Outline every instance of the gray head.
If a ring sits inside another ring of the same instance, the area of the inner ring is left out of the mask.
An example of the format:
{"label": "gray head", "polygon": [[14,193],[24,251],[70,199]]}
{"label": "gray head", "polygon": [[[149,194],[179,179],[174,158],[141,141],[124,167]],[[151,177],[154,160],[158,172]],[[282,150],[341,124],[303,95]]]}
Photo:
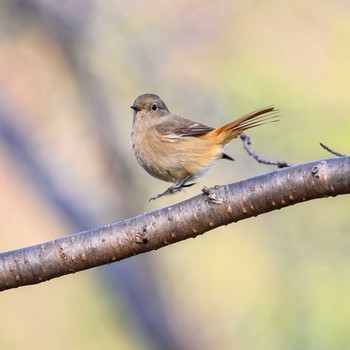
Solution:
{"label": "gray head", "polygon": [[145,112],[151,116],[158,117],[160,117],[166,115],[170,113],[167,107],[160,97],[154,94],[147,93],[141,95],[136,98],[132,106],[130,107],[135,111],[134,113],[134,117],[140,112]]}

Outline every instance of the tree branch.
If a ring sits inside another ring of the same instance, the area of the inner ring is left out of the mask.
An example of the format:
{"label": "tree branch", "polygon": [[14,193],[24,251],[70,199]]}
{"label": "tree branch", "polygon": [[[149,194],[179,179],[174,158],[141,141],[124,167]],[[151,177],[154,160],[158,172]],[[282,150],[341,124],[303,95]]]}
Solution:
{"label": "tree branch", "polygon": [[340,153],[334,150],[322,143],[320,143],[321,147],[322,147],[329,152],[339,157],[343,157],[346,155],[341,153]]}
{"label": "tree branch", "polygon": [[292,165],[285,162],[270,160],[265,159],[260,156],[252,149],[251,144],[251,140],[249,136],[242,132],[239,136],[243,143],[244,148],[250,156],[251,156],[258,162],[262,164],[270,165],[274,165],[280,168],[288,167]]}
{"label": "tree branch", "polygon": [[308,200],[350,193],[350,157],[342,157],[322,160],[281,169],[227,185],[203,189],[204,193],[179,203],[134,217],[120,222],[71,235],[41,244],[0,254],[0,291],[26,285],[35,284],[68,274],[117,261],[139,254],[160,248],[189,238],[193,238],[215,228]]}

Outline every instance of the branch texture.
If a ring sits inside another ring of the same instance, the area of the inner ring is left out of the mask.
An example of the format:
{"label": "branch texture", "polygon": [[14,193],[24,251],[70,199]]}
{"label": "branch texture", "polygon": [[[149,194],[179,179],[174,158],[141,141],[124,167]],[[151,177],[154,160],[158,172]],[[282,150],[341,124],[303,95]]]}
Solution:
{"label": "branch texture", "polygon": [[308,200],[350,193],[350,156],[341,158],[327,159],[285,168],[227,185],[203,189],[204,193],[182,202],[109,225],[82,232],[37,245],[0,254],[0,291],[26,285],[35,284],[68,274],[117,261],[139,254],[160,248],[189,238],[193,238],[215,228]]}

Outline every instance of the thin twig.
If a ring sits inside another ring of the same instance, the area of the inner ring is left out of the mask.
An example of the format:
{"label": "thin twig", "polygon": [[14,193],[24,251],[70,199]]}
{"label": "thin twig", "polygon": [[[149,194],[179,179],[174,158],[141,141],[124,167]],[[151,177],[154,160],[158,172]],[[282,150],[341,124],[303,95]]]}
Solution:
{"label": "thin twig", "polygon": [[333,154],[339,157],[345,157],[346,155],[340,153],[330,148],[322,143],[319,144],[324,148],[324,149]]}
{"label": "thin twig", "polygon": [[261,157],[251,148],[251,144],[250,137],[247,135],[243,133],[242,132],[239,136],[243,143],[244,148],[248,153],[251,156],[258,162],[262,164],[272,165],[276,165],[278,168],[282,168],[292,166],[286,162],[282,162],[270,160],[265,159]]}

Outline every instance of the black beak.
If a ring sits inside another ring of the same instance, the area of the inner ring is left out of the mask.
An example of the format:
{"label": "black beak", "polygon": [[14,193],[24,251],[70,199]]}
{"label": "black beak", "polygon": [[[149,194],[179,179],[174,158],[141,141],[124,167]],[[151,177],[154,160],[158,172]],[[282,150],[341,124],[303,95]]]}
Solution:
{"label": "black beak", "polygon": [[129,107],[131,108],[137,112],[141,110],[140,107],[136,106],[137,105],[133,105]]}

